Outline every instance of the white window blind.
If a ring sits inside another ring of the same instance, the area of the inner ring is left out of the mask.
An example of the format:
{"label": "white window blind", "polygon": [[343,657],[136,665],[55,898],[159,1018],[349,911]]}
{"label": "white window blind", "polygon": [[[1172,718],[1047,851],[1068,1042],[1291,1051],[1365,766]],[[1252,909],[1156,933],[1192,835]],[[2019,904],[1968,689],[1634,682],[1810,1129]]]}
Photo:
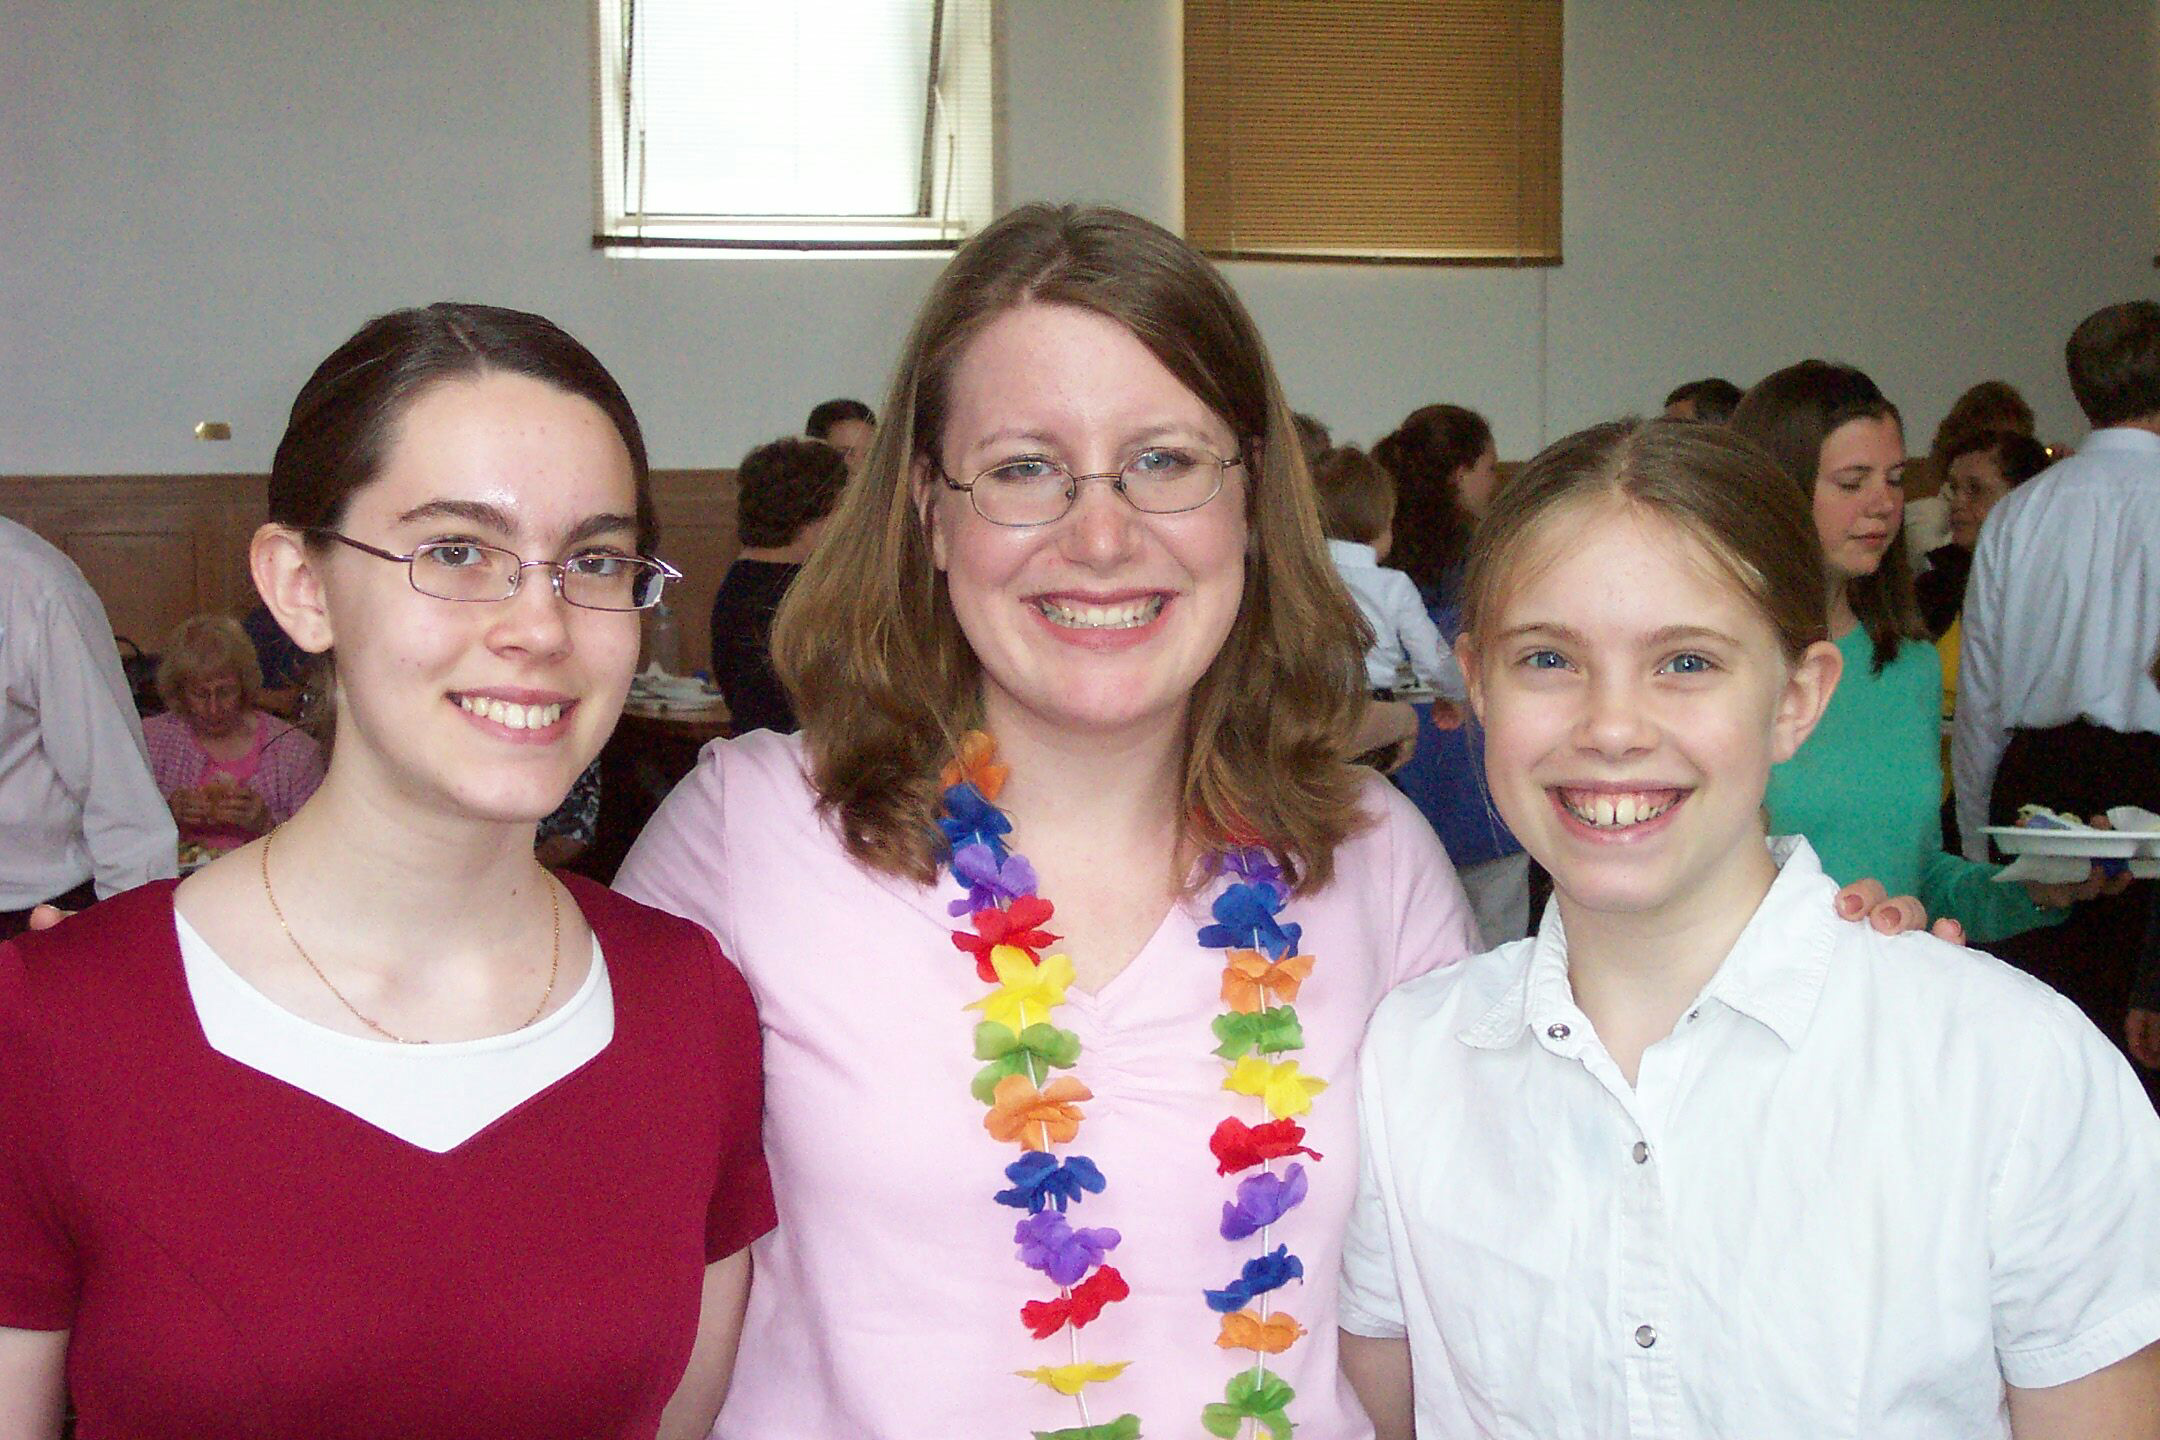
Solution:
{"label": "white window blind", "polygon": [[595,243],[609,248],[948,249],[989,219],[992,203],[992,0],[600,0],[599,151],[603,211]]}

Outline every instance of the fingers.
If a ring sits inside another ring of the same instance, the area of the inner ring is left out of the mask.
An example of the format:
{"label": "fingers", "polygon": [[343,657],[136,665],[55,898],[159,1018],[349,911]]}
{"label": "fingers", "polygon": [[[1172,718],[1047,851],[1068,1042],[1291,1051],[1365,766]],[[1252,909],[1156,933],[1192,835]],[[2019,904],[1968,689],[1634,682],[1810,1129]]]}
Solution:
{"label": "fingers", "polygon": [[58,924],[72,913],[48,904],[40,904],[31,911],[27,922],[29,930],[38,931],[49,929]]}
{"label": "fingers", "polygon": [[1886,891],[1880,882],[1872,878],[1866,878],[1841,888],[1835,901],[1837,914],[1843,919],[1858,920],[1886,902]]}
{"label": "fingers", "polygon": [[1955,919],[1947,916],[1935,921],[1930,927],[1930,933],[1938,938],[1961,947],[1966,944],[1966,935],[1961,923]]}
{"label": "fingers", "polygon": [[1880,934],[1893,935],[1925,928],[1928,923],[1927,913],[1915,897],[1898,895],[1872,908],[1868,916],[1869,922]]}

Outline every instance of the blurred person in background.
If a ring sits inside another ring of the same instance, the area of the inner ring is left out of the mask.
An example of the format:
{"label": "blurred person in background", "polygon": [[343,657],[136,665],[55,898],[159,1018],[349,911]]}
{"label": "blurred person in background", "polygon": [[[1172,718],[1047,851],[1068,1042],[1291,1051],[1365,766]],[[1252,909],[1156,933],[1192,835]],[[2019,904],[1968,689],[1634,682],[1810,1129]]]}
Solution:
{"label": "blurred person in background", "polygon": [[1895,893],[1914,893],[1931,915],[1955,918],[1981,946],[2062,919],[2062,908],[2091,893],[2080,886],[1995,884],[1998,868],[1944,852],[1940,820],[1941,668],[1913,601],[1909,565],[1898,539],[1906,458],[1899,412],[1865,373],[1847,365],[1811,359],[1775,372],[1747,393],[1730,427],[1763,448],[1810,501],[1824,554],[1831,637],[1843,657],[1843,672],[1821,721],[1796,754],[1774,767],[1766,793],[1773,834],[1801,834],[1815,847],[1826,872],[1844,884],[1871,875]]}
{"label": "blurred person in background", "polygon": [[1743,395],[1742,389],[1731,381],[1718,377],[1709,377],[1679,385],[1664,398],[1663,417],[1667,419],[1692,420],[1714,424],[1724,424]]}
{"label": "blurred person in background", "polygon": [[1988,432],[2007,432],[2031,437],[2035,434],[2035,414],[2017,389],[2001,379],[1978,382],[1957,397],[1937,427],[1927,454],[1908,464],[1905,473],[1905,544],[1908,557],[1918,571],[1931,553],[1950,541],[1948,465],[1952,448],[1962,448],[1971,437]]}
{"label": "blurred person in background", "polygon": [[[2078,452],[2021,486],[1996,506],[1977,542],[1963,610],[1960,691],[1952,745],[1958,824],[1967,856],[1987,854],[1986,826],[2011,824],[2026,803],[2088,817],[2125,804],[2160,811],[2160,695],[2146,670],[2160,644],[2160,303],[2145,300],[2104,307],[2075,327],[2064,352],[2072,390],[2093,428]],[[2141,942],[2153,885],[2142,884],[2086,907],[2062,931],[2005,948],[2003,954],[2077,1001],[2106,1033],[2124,1038],[2133,955]],[[2147,1068],[2147,1089],[2160,1097],[2160,1073]]]}
{"label": "blurred person in background", "polygon": [[850,474],[857,472],[868,454],[876,432],[875,413],[863,401],[846,398],[836,398],[821,402],[812,409],[806,421],[804,433],[808,438],[824,442],[841,453]]}
{"label": "blurred person in background", "polygon": [[780,601],[814,547],[849,477],[849,464],[829,442],[782,438],[751,450],[738,467],[738,527],[742,547],[721,581],[711,612],[712,679],[724,697],[735,734],[763,728],[786,733],[798,729],[794,709],[771,664],[770,631]]}
{"label": "blurred person in background", "polygon": [[[1422,406],[1373,447],[1372,455],[1395,478],[1397,501],[1391,559],[1415,583],[1438,630],[1450,646],[1458,639],[1463,582],[1472,534],[1498,486],[1497,453],[1491,426],[1479,412],[1448,403]],[[1530,921],[1529,859],[1490,803],[1483,770],[1483,732],[1473,725],[1447,729],[1421,722],[1411,758],[1390,777],[1433,826],[1453,862],[1470,901],[1483,945],[1489,948],[1526,935]],[[1419,706],[1421,721],[1432,721],[1431,706]]]}
{"label": "blurred person in background", "polygon": [[141,726],[103,605],[72,561],[28,528],[0,517],[0,940],[21,932],[31,909],[48,900],[70,910],[177,871],[176,829],[151,777]]}
{"label": "blurred person in background", "polygon": [[322,753],[314,739],[261,707],[262,684],[254,649],[240,623],[225,615],[205,614],[184,621],[164,644],[156,684],[167,711],[144,721],[144,732],[156,786],[173,813],[181,842],[203,857],[235,849],[289,819],[320,784],[325,769]]}
{"label": "blurred person in background", "polygon": [[1984,430],[1967,434],[1947,447],[1943,455],[1945,471],[1942,493],[1947,505],[1949,540],[1926,553],[1926,568],[1915,577],[1916,598],[1930,634],[1940,639],[1950,631],[1962,607],[1973,551],[1986,516],[2012,489],[2046,469],[2051,462],[2045,448],[2028,434],[2002,430]]}

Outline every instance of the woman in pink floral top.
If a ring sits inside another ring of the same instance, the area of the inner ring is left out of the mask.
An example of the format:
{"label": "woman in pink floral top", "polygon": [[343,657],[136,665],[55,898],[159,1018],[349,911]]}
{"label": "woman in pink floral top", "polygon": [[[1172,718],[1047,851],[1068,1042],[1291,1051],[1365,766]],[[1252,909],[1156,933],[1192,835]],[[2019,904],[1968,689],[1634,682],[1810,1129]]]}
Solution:
{"label": "woman in pink floral top", "polygon": [[244,631],[229,616],[201,615],[184,622],[169,640],[156,681],[169,711],[144,721],[144,731],[155,781],[174,813],[183,847],[213,854],[236,848],[289,818],[321,782],[325,767],[320,746],[302,731],[256,706],[261,674]]}

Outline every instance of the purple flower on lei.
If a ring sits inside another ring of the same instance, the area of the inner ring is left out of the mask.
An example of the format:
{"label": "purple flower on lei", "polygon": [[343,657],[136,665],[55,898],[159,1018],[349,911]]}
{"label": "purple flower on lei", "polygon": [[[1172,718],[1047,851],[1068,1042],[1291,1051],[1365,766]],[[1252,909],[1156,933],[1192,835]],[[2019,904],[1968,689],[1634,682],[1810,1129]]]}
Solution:
{"label": "purple flower on lei", "polygon": [[949,903],[947,912],[953,916],[963,916],[987,909],[1004,907],[1017,897],[1036,893],[1039,882],[1031,864],[1021,855],[1007,853],[1002,860],[990,846],[978,842],[960,845],[952,854],[950,866],[954,878],[967,887],[967,896]]}
{"label": "purple flower on lei", "polygon": [[1041,1271],[1053,1282],[1061,1286],[1075,1285],[1102,1262],[1107,1252],[1121,1243],[1120,1232],[1110,1228],[1074,1229],[1061,1212],[1046,1209],[1017,1222],[1014,1233],[1018,1257],[1027,1267]]}
{"label": "purple flower on lei", "polygon": [[1282,1175],[1263,1172],[1254,1175],[1239,1183],[1236,1201],[1224,1203],[1220,1234],[1225,1240],[1239,1240],[1250,1236],[1275,1222],[1307,1197],[1308,1183],[1303,1165],[1292,1163]]}
{"label": "purple flower on lei", "polygon": [[1288,887],[1283,878],[1281,867],[1275,863],[1263,847],[1249,847],[1217,853],[1215,860],[1215,873],[1235,876],[1244,882],[1270,887],[1282,901],[1287,899]]}

